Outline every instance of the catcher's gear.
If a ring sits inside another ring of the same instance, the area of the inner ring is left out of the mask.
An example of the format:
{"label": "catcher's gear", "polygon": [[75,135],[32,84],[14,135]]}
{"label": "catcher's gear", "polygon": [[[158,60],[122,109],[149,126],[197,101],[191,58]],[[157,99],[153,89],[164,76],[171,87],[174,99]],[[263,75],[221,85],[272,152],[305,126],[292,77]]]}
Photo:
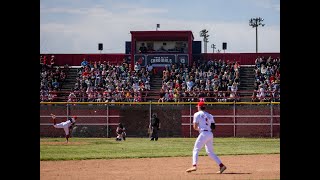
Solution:
{"label": "catcher's gear", "polygon": [[118,128],[116,132],[118,133],[116,134],[122,134],[123,133],[123,129],[119,128]]}

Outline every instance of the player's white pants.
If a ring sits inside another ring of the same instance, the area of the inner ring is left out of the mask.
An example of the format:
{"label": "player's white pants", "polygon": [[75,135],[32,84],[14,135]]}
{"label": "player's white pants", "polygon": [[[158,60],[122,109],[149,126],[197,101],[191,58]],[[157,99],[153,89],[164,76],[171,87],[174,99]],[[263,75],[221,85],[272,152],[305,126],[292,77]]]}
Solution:
{"label": "player's white pants", "polygon": [[198,156],[199,152],[203,147],[205,144],[206,151],[209,157],[212,159],[219,165],[221,164],[221,161],[214,152],[213,149],[213,136],[212,132],[206,131],[200,133],[194,145],[193,154],[193,165],[197,165],[198,160]]}
{"label": "player's white pants", "polygon": [[66,122],[63,122],[59,123],[53,126],[56,128],[63,128],[65,132],[66,135],[70,134],[69,133],[69,128],[67,123]]}

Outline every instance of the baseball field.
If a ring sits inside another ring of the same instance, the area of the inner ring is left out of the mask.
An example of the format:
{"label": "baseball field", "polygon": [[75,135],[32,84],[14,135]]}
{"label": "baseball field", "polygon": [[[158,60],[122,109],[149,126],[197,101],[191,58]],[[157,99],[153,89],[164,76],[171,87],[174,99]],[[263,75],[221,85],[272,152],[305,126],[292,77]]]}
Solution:
{"label": "baseball field", "polygon": [[198,170],[191,173],[186,173],[185,170],[191,166],[192,160],[192,150],[196,138],[161,138],[157,141],[151,141],[147,138],[129,138],[125,141],[117,141],[113,138],[71,138],[67,145],[64,138],[40,138],[40,177],[42,180],[53,179],[155,179],[280,179],[280,138],[214,138],[214,151],[219,156],[223,163],[227,166],[227,170],[222,174],[215,174],[219,169],[215,162],[206,155],[205,148],[201,150],[199,159]]}

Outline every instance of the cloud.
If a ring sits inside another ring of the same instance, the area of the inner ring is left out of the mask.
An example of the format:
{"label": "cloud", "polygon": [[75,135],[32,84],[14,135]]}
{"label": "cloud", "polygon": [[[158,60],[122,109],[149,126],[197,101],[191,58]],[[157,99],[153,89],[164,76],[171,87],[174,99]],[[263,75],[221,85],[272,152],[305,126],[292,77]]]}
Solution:
{"label": "cloud", "polygon": [[280,4],[277,4],[272,7],[277,11],[280,12]]}
{"label": "cloud", "polygon": [[253,4],[258,8],[273,9],[279,12],[280,12],[280,0],[246,0],[248,4]]}
{"label": "cloud", "polygon": [[142,15],[144,15],[158,13],[167,13],[168,11],[168,9],[156,8],[138,8],[136,9],[131,10],[127,13],[129,14]]}
{"label": "cloud", "polygon": [[[141,6],[136,10],[137,5],[133,4],[131,9],[127,4],[119,3],[112,6],[108,9],[98,6],[79,9],[71,8],[46,8],[43,6],[41,13],[42,22],[40,26],[41,53],[98,53],[97,44],[102,42],[104,45],[103,53],[125,53],[125,41],[131,41],[130,31],[148,31],[156,29],[156,24],[160,23],[162,27],[158,30],[192,30],[195,40],[200,41],[203,39],[199,36],[199,31],[205,28],[209,30],[209,35],[208,52],[212,52],[211,44],[216,44],[217,49],[222,49],[222,42],[228,42],[228,52],[255,52],[255,29],[250,27],[247,21],[243,22],[227,22],[181,19],[183,20],[163,18],[159,15],[170,12],[166,9],[160,8],[150,8]],[[259,28],[259,52],[280,52],[280,26],[266,26]],[[81,16],[74,16],[72,20],[65,23],[63,19],[57,22],[50,21],[46,21],[48,13],[67,13]],[[117,6],[127,10],[121,11],[115,11],[113,8]]]}

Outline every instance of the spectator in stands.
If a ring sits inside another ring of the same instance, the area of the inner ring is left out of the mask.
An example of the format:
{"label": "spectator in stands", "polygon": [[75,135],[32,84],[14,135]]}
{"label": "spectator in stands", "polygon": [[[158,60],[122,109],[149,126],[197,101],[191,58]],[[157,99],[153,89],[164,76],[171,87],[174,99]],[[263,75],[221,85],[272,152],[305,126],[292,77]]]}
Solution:
{"label": "spectator in stands", "polygon": [[234,81],[231,87],[231,91],[230,96],[232,99],[233,100],[238,101],[238,91],[237,93],[238,89],[237,85]]}
{"label": "spectator in stands", "polygon": [[43,56],[43,65],[46,66],[48,65],[47,58],[46,56]]}
{"label": "spectator in stands", "polygon": [[136,63],[134,67],[135,72],[138,72],[141,68],[140,64],[137,62]]}
{"label": "spectator in stands", "polygon": [[152,64],[148,64],[146,68],[150,75],[154,74],[153,73],[153,68]]}
{"label": "spectator in stands", "polygon": [[180,102],[180,92],[179,88],[175,91],[174,92],[174,102]]}
{"label": "spectator in stands", "polygon": [[162,46],[157,50],[161,52],[162,51],[168,51],[163,47],[165,46]]}
{"label": "spectator in stands", "polygon": [[94,93],[92,92],[87,93],[88,96],[87,99],[88,97],[87,101],[90,102],[94,102],[95,98]]}
{"label": "spectator in stands", "polygon": [[233,68],[235,72],[239,71],[240,69],[240,65],[238,61],[236,61],[234,65],[234,68]]}
{"label": "spectator in stands", "polygon": [[40,55],[40,64],[43,64],[43,57],[44,56]]}
{"label": "spectator in stands", "polygon": [[264,75],[266,74],[267,70],[266,66],[263,64],[261,66],[261,74]]}
{"label": "spectator in stands", "polygon": [[277,80],[273,82],[271,86],[271,89],[272,93],[273,101],[278,102],[280,101],[280,82],[281,81]]}
{"label": "spectator in stands", "polygon": [[194,84],[194,82],[189,79],[186,84],[187,86],[187,90],[189,91],[193,88]]}
{"label": "spectator in stands", "polygon": [[142,43],[140,49],[139,47],[139,52],[142,53],[147,53],[147,47],[145,47],[144,43]]}
{"label": "spectator in stands", "polygon": [[66,102],[77,102],[77,98],[73,91],[71,91],[68,97],[68,101]]}
{"label": "spectator in stands", "polygon": [[265,98],[266,94],[265,96],[265,92],[264,85],[262,84],[260,84],[259,87],[257,94],[257,98],[261,101],[259,102],[264,102]]}
{"label": "spectator in stands", "polygon": [[145,82],[145,89],[148,91],[150,91],[150,84],[148,80]]}
{"label": "spectator in stands", "polygon": [[82,62],[81,63],[81,67],[84,68],[87,66],[88,66],[88,61],[84,58]]}
{"label": "spectator in stands", "polygon": [[259,102],[260,101],[258,97],[257,96],[257,92],[258,91],[254,90],[252,96],[252,100],[250,101],[255,102]]}
{"label": "spectator in stands", "polygon": [[159,98],[158,102],[163,102],[165,101],[164,97],[165,99],[165,94],[166,94],[164,90],[162,89],[161,89],[159,94]]}
{"label": "spectator in stands", "polygon": [[54,82],[52,82],[52,86],[54,90],[59,90],[60,89],[59,86],[60,85],[57,79],[56,78]]}
{"label": "spectator in stands", "polygon": [[52,68],[54,66],[55,62],[55,57],[56,56],[52,55],[50,61],[50,63],[49,67]]}
{"label": "spectator in stands", "polygon": [[97,94],[96,102],[101,102],[102,100],[102,95],[99,91]]}

